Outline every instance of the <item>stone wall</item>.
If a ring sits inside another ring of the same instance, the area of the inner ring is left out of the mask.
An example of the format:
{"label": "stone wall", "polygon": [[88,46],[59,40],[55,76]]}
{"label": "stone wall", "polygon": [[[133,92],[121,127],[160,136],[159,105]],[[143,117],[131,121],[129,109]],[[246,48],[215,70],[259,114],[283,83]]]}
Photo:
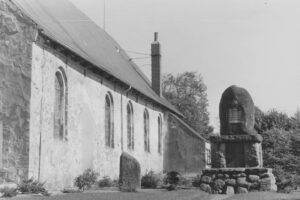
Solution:
{"label": "stone wall", "polygon": [[214,169],[210,169],[204,170],[201,178],[201,182],[200,189],[207,192],[217,194],[225,194],[244,193],[258,191],[277,191],[277,187],[275,183],[275,178],[272,172],[272,169],[266,168],[220,168],[220,169],[216,168]]}
{"label": "stone wall", "polygon": [[28,174],[29,130],[30,108],[31,82],[31,70],[32,42],[36,35],[36,29],[32,21],[23,15],[10,1],[0,0],[0,81],[1,79],[0,88],[0,168],[1,168],[8,172],[8,178],[18,181],[21,179],[27,178]]}
{"label": "stone wall", "polygon": [[205,150],[205,146],[206,140],[203,138],[180,119],[172,114],[168,114],[167,118],[168,124],[168,129],[166,133],[165,143],[164,160],[164,172],[175,171],[186,174],[191,173],[199,173],[206,168]]}
{"label": "stone wall", "polygon": [[[72,186],[74,178],[81,173],[87,168],[92,168],[102,176],[109,176],[113,179],[118,178],[119,174],[119,159],[122,151],[126,152],[136,158],[141,165],[141,171],[142,175],[148,170],[153,170],[156,172],[162,172],[163,166],[163,155],[158,152],[158,115],[164,116],[162,110],[144,101],[133,94],[127,96],[121,88],[115,83],[107,78],[99,76],[90,70],[85,70],[84,67],[75,62],[71,59],[50,48],[43,49],[39,43],[33,43],[32,72],[31,112],[30,135],[30,156],[29,175],[37,178],[40,176],[41,181],[46,181],[47,188],[52,189],[60,189],[64,187]],[[55,72],[60,67],[65,71],[68,84],[68,132],[67,141],[63,141],[55,140],[53,136],[54,94],[54,85]],[[112,95],[114,104],[114,134],[115,148],[110,148],[105,146],[105,129],[104,122],[105,96],[109,91]],[[135,150],[127,150],[127,132],[126,107],[129,101],[132,102],[134,117],[134,128]],[[149,110],[150,132],[150,153],[144,152],[144,137],[143,114],[145,108]],[[41,148],[41,155],[39,155],[39,148]],[[165,130],[165,124],[162,129]]]}

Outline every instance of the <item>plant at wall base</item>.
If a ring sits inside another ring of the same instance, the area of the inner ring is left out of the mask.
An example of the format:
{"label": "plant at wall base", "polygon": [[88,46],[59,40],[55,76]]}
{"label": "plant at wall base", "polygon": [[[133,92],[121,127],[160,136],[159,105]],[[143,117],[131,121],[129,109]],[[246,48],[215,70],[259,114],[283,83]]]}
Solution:
{"label": "plant at wall base", "polygon": [[98,181],[98,185],[100,188],[105,187],[110,187],[114,186],[114,182],[109,178],[111,177],[105,176],[103,178]]}
{"label": "plant at wall base", "polygon": [[157,188],[157,187],[161,181],[159,175],[154,173],[154,171],[151,170],[148,172],[143,176],[142,177],[141,182],[141,186],[144,188],[150,188],[154,189]]}
{"label": "plant at wall base", "polygon": [[79,189],[83,190],[87,189],[91,187],[91,185],[95,184],[99,175],[94,171],[91,169],[86,169],[83,173],[83,174],[75,178],[75,183],[74,183]]}
{"label": "plant at wall base", "polygon": [[175,171],[172,171],[167,173],[164,179],[164,183],[168,185],[167,190],[171,191],[172,190],[177,190],[178,188],[178,184],[179,184],[182,177],[180,173]]}
{"label": "plant at wall base", "polygon": [[24,180],[18,185],[18,190],[19,192],[27,194],[27,193],[38,194],[43,194],[45,196],[49,196],[49,194],[47,190],[44,187],[45,182],[43,182],[43,183],[33,179],[34,178],[30,178],[32,179]]}

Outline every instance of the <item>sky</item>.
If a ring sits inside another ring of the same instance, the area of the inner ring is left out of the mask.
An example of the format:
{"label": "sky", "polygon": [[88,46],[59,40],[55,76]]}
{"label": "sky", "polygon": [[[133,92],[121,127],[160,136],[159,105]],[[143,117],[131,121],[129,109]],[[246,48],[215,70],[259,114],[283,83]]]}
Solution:
{"label": "sky", "polygon": [[[112,36],[132,58],[145,57],[144,55],[132,53],[131,51],[150,54],[150,45],[153,40],[153,33],[158,32],[162,50],[162,73],[181,73],[187,71],[196,71],[202,74],[206,86],[209,104],[210,122],[215,128],[215,132],[219,131],[218,123],[219,101],[224,90],[231,85],[236,85],[247,89],[251,95],[256,106],[265,111],[275,108],[292,116],[300,106],[300,0],[180,0],[104,0],[70,0],[81,10],[101,27],[105,27],[106,32]],[[150,58],[133,59],[149,77],[150,75]]]}

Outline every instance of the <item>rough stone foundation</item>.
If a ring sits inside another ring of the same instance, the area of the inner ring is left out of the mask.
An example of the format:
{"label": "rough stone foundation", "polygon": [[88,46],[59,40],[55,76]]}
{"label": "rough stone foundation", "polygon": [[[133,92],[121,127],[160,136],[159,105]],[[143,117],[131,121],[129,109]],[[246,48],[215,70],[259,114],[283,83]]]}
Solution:
{"label": "rough stone foundation", "polygon": [[244,193],[258,191],[277,191],[277,187],[276,183],[275,178],[272,172],[272,169],[268,168],[216,168],[212,169],[208,169],[204,170],[201,178],[201,182],[200,189],[207,192],[217,194],[225,194]]}

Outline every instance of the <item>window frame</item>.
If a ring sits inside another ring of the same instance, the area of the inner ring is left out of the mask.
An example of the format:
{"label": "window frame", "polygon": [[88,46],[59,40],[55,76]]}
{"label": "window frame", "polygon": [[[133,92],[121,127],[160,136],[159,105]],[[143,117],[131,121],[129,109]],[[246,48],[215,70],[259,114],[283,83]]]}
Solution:
{"label": "window frame", "polygon": [[145,108],[144,112],[143,113],[144,130],[144,151],[148,153],[150,153],[150,128],[149,113],[147,109]]}
{"label": "window frame", "polygon": [[105,140],[105,146],[110,148],[114,148],[115,147],[114,140],[114,105],[113,98],[110,92],[106,92],[108,93],[105,96],[105,114],[104,118]]}
{"label": "window frame", "polygon": [[127,117],[126,115],[127,123],[127,148],[130,150],[134,150],[134,112],[133,107],[131,101],[129,101],[126,108],[127,112]]}
{"label": "window frame", "polygon": [[160,113],[157,119],[158,119],[158,153],[161,154],[162,154],[162,146],[163,130],[163,123],[161,114]]}
{"label": "window frame", "polygon": [[[66,73],[62,67],[60,67],[56,70],[54,80],[54,116],[53,114],[54,120],[54,125],[53,129],[54,139],[56,139],[62,141],[67,141],[67,135],[68,131],[67,127],[68,111],[68,89]],[[60,93],[58,98],[57,94],[58,90],[57,85],[61,86],[60,87],[59,91]],[[58,130],[57,127],[57,119],[59,121]]]}

